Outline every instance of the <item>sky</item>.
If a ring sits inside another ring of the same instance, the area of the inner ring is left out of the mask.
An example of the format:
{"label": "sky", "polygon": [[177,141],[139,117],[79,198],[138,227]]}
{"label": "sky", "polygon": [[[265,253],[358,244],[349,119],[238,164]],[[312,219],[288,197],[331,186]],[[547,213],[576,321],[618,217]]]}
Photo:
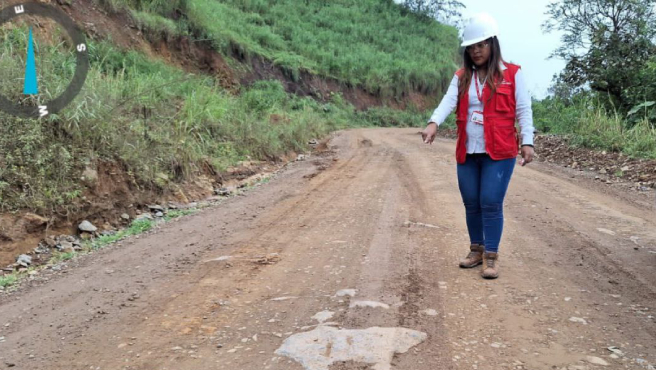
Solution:
{"label": "sky", "polygon": [[[560,33],[553,32],[548,34],[542,32],[541,25],[548,17],[544,14],[551,0],[514,1],[506,0],[459,0],[467,7],[462,11],[464,20],[479,12],[486,12],[495,18],[499,26],[499,39],[503,56],[506,61],[512,62],[521,66],[531,94],[538,99],[545,98],[553,76],[564,68],[565,62],[559,59],[547,59],[551,52],[560,45]],[[394,0],[399,4],[404,0]]]}

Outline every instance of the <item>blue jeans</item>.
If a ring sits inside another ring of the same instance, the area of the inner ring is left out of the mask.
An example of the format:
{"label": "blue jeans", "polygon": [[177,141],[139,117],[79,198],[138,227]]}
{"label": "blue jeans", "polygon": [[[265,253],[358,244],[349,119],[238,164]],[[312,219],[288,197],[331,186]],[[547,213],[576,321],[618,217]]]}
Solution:
{"label": "blue jeans", "polygon": [[465,163],[457,165],[457,174],[459,187],[465,207],[466,215],[466,221],[471,243],[485,245],[486,252],[498,252],[499,245],[503,228],[503,202],[517,158],[498,160],[491,159],[487,153],[477,153],[475,154],[467,154]]}

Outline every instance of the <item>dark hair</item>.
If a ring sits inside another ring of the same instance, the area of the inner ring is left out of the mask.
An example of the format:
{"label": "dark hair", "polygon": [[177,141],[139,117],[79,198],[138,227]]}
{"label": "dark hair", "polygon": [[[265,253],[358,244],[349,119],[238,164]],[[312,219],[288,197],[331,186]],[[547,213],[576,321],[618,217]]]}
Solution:
{"label": "dark hair", "polygon": [[[500,66],[501,61],[505,63],[502,57],[500,46],[497,36],[495,36],[485,40],[489,43],[490,51],[490,55],[487,64],[487,76],[492,78],[487,78],[487,83],[493,94],[496,90],[496,86],[497,82],[500,82],[503,76]],[[472,79],[473,70],[475,65],[471,57],[465,48],[463,51],[464,71],[463,75],[459,80],[459,97],[462,97],[464,93],[468,90]]]}

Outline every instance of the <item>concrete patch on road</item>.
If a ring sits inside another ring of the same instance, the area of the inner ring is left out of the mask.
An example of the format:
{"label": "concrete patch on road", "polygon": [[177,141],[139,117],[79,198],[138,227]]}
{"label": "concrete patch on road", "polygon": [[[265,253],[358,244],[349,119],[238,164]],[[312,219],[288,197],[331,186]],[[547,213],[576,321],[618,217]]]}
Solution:
{"label": "concrete patch on road", "polygon": [[439,226],[434,225],[430,224],[423,223],[421,222],[405,221],[403,225],[406,227],[416,226],[421,227],[432,228],[439,229]]}
{"label": "concrete patch on road", "polygon": [[312,319],[314,319],[318,321],[319,323],[323,323],[334,316],[334,312],[328,311],[321,311],[313,316]]}
{"label": "concrete patch on road", "polygon": [[603,233],[610,235],[615,235],[617,234],[613,231],[608,229],[602,228],[597,228],[597,230]]}
{"label": "concrete patch on road", "polygon": [[434,309],[425,309],[420,312],[428,316],[437,316],[438,314],[438,312]]}
{"label": "concrete patch on road", "polygon": [[336,294],[336,296],[341,297],[347,296],[354,297],[356,294],[357,290],[355,289],[341,289],[343,290],[339,290]]}
{"label": "concrete patch on road", "polygon": [[206,261],[205,262],[222,261],[224,261],[229,260],[233,258],[232,256],[220,256],[220,257]]}
{"label": "concrete patch on road", "polygon": [[384,303],[377,302],[373,301],[353,301],[355,302],[351,302],[349,308],[360,307],[381,308],[388,309],[391,307],[390,306]]}
{"label": "concrete patch on road", "polygon": [[274,352],[278,355],[290,357],[299,363],[307,370],[329,370],[331,363],[343,361],[350,361],[373,364],[373,370],[390,370],[392,359],[395,353],[405,353],[411,348],[426,340],[428,334],[405,328],[387,328],[375,327],[357,330],[339,329],[327,326],[320,326],[313,330],[293,335],[286,339],[281,346]]}

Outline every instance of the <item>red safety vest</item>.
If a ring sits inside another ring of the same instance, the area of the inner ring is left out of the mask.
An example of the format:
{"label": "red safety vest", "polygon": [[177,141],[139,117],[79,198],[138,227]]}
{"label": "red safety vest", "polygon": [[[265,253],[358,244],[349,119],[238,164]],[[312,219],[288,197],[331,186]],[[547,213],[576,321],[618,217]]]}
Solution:
{"label": "red safety vest", "polygon": [[[513,158],[517,156],[519,151],[519,137],[515,128],[516,114],[515,83],[515,75],[521,66],[505,63],[506,68],[503,72],[503,81],[496,81],[496,93],[491,96],[489,85],[485,84],[482,95],[484,104],[484,128],[485,150],[493,160]],[[468,115],[469,89],[465,89],[463,96],[459,98],[456,113],[457,134],[456,153],[456,159],[458,163],[464,163],[466,159],[466,143],[467,137],[466,130]],[[460,79],[464,74],[464,67],[455,73]]]}

